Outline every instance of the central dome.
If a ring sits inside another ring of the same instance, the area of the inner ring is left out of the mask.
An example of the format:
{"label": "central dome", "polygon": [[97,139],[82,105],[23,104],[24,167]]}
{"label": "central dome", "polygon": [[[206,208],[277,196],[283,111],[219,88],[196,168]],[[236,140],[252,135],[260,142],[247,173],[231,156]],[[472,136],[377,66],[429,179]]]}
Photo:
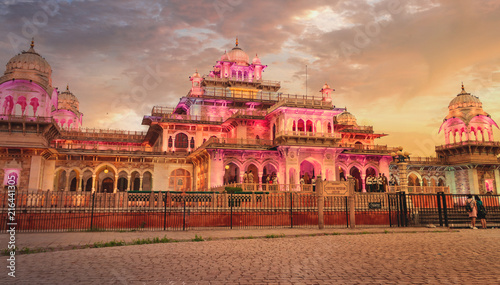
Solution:
{"label": "central dome", "polygon": [[349,112],[345,111],[344,112],[337,116],[337,121],[339,124],[348,125],[357,125],[357,121],[355,116]]}
{"label": "central dome", "polygon": [[234,62],[239,65],[244,65],[248,66],[249,64],[249,56],[239,47],[238,46],[238,42],[236,42],[236,46],[228,53],[227,54],[229,61]]}

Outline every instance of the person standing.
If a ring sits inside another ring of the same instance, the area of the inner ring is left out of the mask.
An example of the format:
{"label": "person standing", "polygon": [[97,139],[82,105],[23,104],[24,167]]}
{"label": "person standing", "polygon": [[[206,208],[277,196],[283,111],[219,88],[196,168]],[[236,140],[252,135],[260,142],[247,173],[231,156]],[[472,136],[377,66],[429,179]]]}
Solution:
{"label": "person standing", "polygon": [[248,173],[246,170],[243,176],[243,183],[248,183]]}
{"label": "person standing", "polygon": [[366,179],[366,187],[368,192],[372,192],[373,191],[372,187],[373,183],[372,175],[368,175]]}
{"label": "person standing", "polygon": [[313,192],[315,192],[316,180],[315,176],[313,176],[311,180],[312,188]]}
{"label": "person standing", "polygon": [[475,200],[477,208],[477,219],[480,219],[481,223],[483,229],[486,229],[486,215],[487,213],[483,203],[478,195],[475,195]]}
{"label": "person standing", "polygon": [[386,176],[385,177],[385,173],[382,174],[383,184],[383,188],[382,192],[387,192],[388,180]]}
{"label": "person standing", "polygon": [[470,194],[466,197],[468,198],[466,201],[466,208],[471,219],[471,228],[473,229],[477,229],[477,227],[475,227],[475,224],[477,216],[477,206],[476,202],[473,198],[471,194]]}
{"label": "person standing", "polygon": [[378,178],[376,178],[377,188],[377,192],[382,192],[383,190],[383,178],[381,173],[380,172]]}

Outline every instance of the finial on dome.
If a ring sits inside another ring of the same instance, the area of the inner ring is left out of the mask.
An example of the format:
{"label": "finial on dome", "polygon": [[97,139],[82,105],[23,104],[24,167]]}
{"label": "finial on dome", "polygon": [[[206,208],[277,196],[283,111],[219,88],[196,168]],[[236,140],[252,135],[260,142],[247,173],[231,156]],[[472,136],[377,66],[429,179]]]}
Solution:
{"label": "finial on dome", "polygon": [[462,83],[462,91],[465,91],[463,81]]}
{"label": "finial on dome", "polygon": [[34,48],[34,37],[32,37],[32,39],[30,47],[33,48]]}
{"label": "finial on dome", "polygon": [[238,46],[238,37],[236,37],[236,46]]}
{"label": "finial on dome", "polygon": [[67,91],[69,91],[69,84],[67,84],[66,92]]}

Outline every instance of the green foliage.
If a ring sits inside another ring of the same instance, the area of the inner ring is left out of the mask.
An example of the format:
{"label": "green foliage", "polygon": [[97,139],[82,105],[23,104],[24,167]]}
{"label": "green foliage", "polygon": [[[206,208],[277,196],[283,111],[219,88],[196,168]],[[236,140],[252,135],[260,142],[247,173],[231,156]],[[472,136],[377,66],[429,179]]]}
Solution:
{"label": "green foliage", "polygon": [[274,234],[269,234],[264,237],[269,238],[280,238],[285,237],[285,234],[276,235]]}
{"label": "green foliage", "polygon": [[242,192],[242,188],[240,187],[225,187],[225,191],[228,193]]}
{"label": "green foliage", "polygon": [[204,241],[204,240],[201,236],[195,235],[195,238],[191,240],[195,242]]}

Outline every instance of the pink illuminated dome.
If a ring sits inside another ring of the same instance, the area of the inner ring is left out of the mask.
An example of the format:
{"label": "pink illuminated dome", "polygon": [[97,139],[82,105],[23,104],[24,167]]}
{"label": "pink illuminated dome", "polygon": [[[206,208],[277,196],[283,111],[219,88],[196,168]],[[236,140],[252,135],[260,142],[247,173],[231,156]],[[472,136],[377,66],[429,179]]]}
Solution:
{"label": "pink illuminated dome", "polygon": [[227,54],[229,61],[234,62],[239,65],[246,66],[250,65],[249,64],[249,57],[238,45],[238,39],[236,39],[236,44],[234,48],[228,53]]}

